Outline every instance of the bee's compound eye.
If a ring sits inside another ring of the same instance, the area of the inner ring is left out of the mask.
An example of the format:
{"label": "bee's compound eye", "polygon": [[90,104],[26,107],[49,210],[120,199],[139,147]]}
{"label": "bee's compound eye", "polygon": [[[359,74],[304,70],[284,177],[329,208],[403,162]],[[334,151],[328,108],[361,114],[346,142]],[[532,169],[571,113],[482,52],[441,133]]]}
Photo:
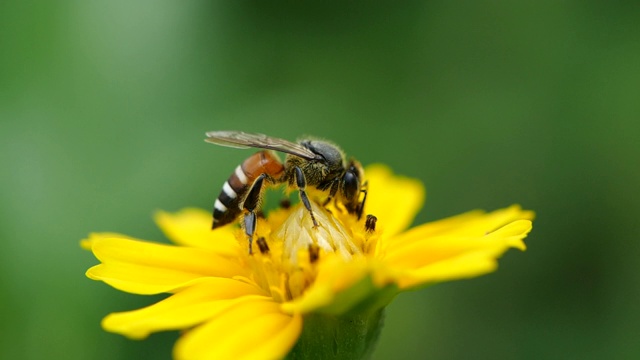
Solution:
{"label": "bee's compound eye", "polygon": [[360,186],[359,179],[355,172],[350,170],[345,173],[343,179],[342,190],[345,200],[349,203],[353,202],[357,202],[358,197],[360,192]]}

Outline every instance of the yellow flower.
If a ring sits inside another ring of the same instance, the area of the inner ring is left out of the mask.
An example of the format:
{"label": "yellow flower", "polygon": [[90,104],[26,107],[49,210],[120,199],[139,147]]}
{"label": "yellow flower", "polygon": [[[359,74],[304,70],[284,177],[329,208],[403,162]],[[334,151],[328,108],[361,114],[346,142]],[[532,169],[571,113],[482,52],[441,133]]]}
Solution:
{"label": "yellow flower", "polygon": [[[424,189],[418,181],[393,175],[385,166],[377,165],[366,169],[369,190],[365,212],[372,215],[360,220],[330,205],[327,208],[311,203],[320,227],[314,229],[309,214],[301,205],[275,210],[259,221],[255,239],[260,251],[248,255],[248,242],[242,230],[232,225],[210,231],[211,214],[203,210],[186,209],[174,214],[162,212],[156,215],[157,224],[177,246],[140,241],[123,235],[109,233],[93,234],[81,243],[102,262],[86,271],[89,278],[103,281],[120,290],[137,294],[170,293],[166,299],[142,309],[108,315],[102,322],[104,329],[139,340],[156,331],[186,329],[176,344],[173,355],[178,359],[275,359],[287,356],[305,358],[311,353],[316,356],[326,350],[344,358],[364,356],[369,353],[379,330],[382,310],[398,292],[444,281],[478,276],[495,270],[497,258],[511,247],[525,250],[523,239],[531,229],[533,213],[514,206],[489,213],[475,211],[416,227],[404,232],[423,203]],[[354,324],[363,324],[360,330]]]}

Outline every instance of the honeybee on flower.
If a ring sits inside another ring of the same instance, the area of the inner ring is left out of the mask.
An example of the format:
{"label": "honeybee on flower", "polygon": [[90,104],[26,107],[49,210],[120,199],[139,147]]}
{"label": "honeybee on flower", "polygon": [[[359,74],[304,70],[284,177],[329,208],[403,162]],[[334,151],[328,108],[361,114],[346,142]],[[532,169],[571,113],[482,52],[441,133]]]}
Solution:
{"label": "honeybee on flower", "polygon": [[[374,348],[385,306],[400,292],[439,282],[478,276],[496,270],[497,258],[510,248],[526,249],[523,240],[531,229],[534,213],[515,206],[491,212],[473,211],[406,230],[424,201],[424,188],[418,180],[395,175],[384,165],[373,165],[353,171],[346,161],[340,173],[322,182],[311,181],[301,166],[285,160],[282,172],[270,172],[273,182],[265,175],[262,180],[275,185],[282,182],[307,192],[309,186],[318,190],[298,204],[273,210],[264,217],[248,215],[256,210],[241,204],[256,186],[255,181],[260,175],[243,173],[254,182],[245,192],[228,182],[238,198],[234,219],[211,231],[211,212],[188,208],[175,213],[158,212],[155,217],[157,224],[176,245],[162,245],[112,233],[93,234],[81,243],[102,262],[86,271],[89,278],[102,281],[120,290],[137,294],[169,294],[164,300],[141,309],[110,314],[102,322],[103,329],[137,339],[143,338],[155,331],[184,330],[174,349],[175,359],[191,359],[366,358]],[[247,252],[253,238],[260,251]],[[300,172],[304,174],[305,186],[299,186]],[[359,185],[345,192],[345,183]],[[233,224],[242,215],[241,228]],[[218,199],[226,207],[236,204]],[[216,134],[216,143],[227,136]],[[221,194],[231,195],[224,185]],[[365,212],[376,216],[359,216]]]}

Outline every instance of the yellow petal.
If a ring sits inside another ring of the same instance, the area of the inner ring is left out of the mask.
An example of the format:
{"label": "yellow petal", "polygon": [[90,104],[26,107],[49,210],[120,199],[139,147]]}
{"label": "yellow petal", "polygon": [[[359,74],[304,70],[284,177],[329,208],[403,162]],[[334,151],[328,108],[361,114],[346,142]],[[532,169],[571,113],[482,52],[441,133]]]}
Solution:
{"label": "yellow petal", "polygon": [[368,274],[368,268],[366,259],[359,257],[346,261],[338,256],[329,256],[321,261],[318,268],[318,274],[313,284],[306,290],[302,296],[282,305],[283,310],[288,313],[308,313],[320,308],[326,307],[332,303],[336,295],[341,291],[348,288],[358,282]]}
{"label": "yellow petal", "polygon": [[378,219],[378,229],[382,232],[384,237],[390,237],[402,231],[411,225],[412,221],[423,204],[425,196],[425,191],[422,183],[417,180],[393,175],[390,169],[383,165],[373,165],[366,168],[365,173],[368,184],[368,193],[364,213],[375,215]]}
{"label": "yellow petal", "polygon": [[454,279],[479,275],[494,269],[496,259],[512,246],[524,250],[524,244],[522,240],[531,229],[531,220],[517,220],[497,230],[482,236],[452,237],[443,235],[411,242],[395,248],[389,247],[383,258],[384,263],[397,271],[400,275],[398,280],[401,287],[412,286],[422,283]]}
{"label": "yellow petal", "polygon": [[387,296],[389,292],[385,287],[392,284],[393,280],[380,262],[360,256],[347,260],[338,256],[331,256],[322,260],[318,267],[318,274],[313,284],[305,291],[303,295],[289,302],[282,304],[282,309],[287,313],[304,313],[319,312],[340,315],[366,302],[370,303],[382,296]]}
{"label": "yellow petal", "polygon": [[155,268],[124,263],[122,264],[103,264],[97,265],[91,268],[86,272],[86,276],[93,280],[102,281],[119,290],[131,293],[145,295],[156,294],[175,291],[198,282],[202,278],[201,276],[169,269]]}
{"label": "yellow petal", "polygon": [[137,310],[117,313],[113,313],[104,318],[102,325],[105,330],[122,334],[129,337],[138,339],[146,337],[152,332],[187,328],[203,322],[239,302],[260,298],[266,299],[265,293],[256,286],[235,280],[222,278],[208,278],[201,282],[185,289],[153,305]]}
{"label": "yellow petal", "polygon": [[420,241],[426,238],[436,236],[481,236],[489,233],[507,224],[520,219],[529,220],[534,218],[533,211],[523,210],[517,205],[513,205],[509,207],[488,213],[478,210],[469,212],[459,215],[418,226],[400,235],[393,239],[386,241],[393,246],[397,243],[410,243],[414,241]]}
{"label": "yellow petal", "polygon": [[88,269],[87,276],[92,279],[103,281],[120,290],[140,294],[152,294],[173,291],[186,285],[201,277],[223,277],[246,276],[248,272],[236,259],[230,259],[223,257],[211,250],[165,245],[120,238],[103,238],[93,242],[92,247],[94,254],[103,263]]}
{"label": "yellow petal", "polygon": [[256,299],[235,304],[221,312],[206,323],[188,332],[179,339],[174,350],[174,358],[181,360],[230,359],[279,359],[284,357],[294,345],[300,334],[302,327],[302,318],[299,314],[289,315],[282,313],[278,303],[271,301]]}
{"label": "yellow petal", "polygon": [[397,246],[389,249],[383,258],[385,262],[396,263],[401,266],[406,267],[422,266],[426,264],[431,263],[463,253],[490,247],[498,246],[507,248],[514,247],[524,250],[524,244],[521,240],[526,236],[531,229],[531,221],[527,220],[518,220],[507,225],[491,233],[480,236],[467,236],[463,237],[453,236],[437,236],[414,241]]}
{"label": "yellow petal", "polygon": [[101,239],[108,238],[117,238],[132,239],[131,237],[119,233],[107,232],[103,232],[99,233],[90,233],[88,238],[80,240],[80,246],[85,250],[91,250],[94,243]]}
{"label": "yellow petal", "polygon": [[187,246],[202,248],[213,250],[222,255],[231,256],[237,256],[242,250],[235,238],[233,226],[225,226],[211,231],[212,218],[212,214],[201,209],[188,208],[175,213],[171,213],[160,211],[156,213],[155,220],[157,224],[169,239],[177,244]]}
{"label": "yellow petal", "polygon": [[419,286],[438,282],[468,278],[479,276],[494,271],[497,267],[497,259],[504,251],[504,249],[492,248],[465,254],[438,262],[413,270],[405,270],[398,273],[397,280],[398,287],[405,290]]}

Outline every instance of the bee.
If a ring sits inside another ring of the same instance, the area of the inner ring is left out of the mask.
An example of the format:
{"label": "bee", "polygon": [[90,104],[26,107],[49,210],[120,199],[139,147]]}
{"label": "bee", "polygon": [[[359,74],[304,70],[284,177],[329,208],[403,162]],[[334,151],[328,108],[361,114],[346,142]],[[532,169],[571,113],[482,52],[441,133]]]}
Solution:
{"label": "bee", "polygon": [[[248,133],[237,131],[213,131],[206,133],[206,142],[229,147],[245,149],[250,148],[265,149],[250,156],[239,165],[224,184],[213,208],[213,220],[212,229],[231,223],[244,213],[243,221],[244,229],[249,241],[249,254],[252,254],[252,243],[256,228],[257,218],[256,212],[259,208],[266,187],[283,184],[298,191],[301,202],[309,213],[314,229],[318,227],[307,192],[307,187],[312,187],[328,195],[323,205],[325,206],[333,200],[337,206],[341,205],[349,213],[360,219],[364,208],[367,192],[363,169],[359,162],[352,158],[346,163],[344,153],[334,144],[327,141],[311,139],[303,139],[295,143],[261,134]],[[286,153],[284,164],[273,151]]]}

